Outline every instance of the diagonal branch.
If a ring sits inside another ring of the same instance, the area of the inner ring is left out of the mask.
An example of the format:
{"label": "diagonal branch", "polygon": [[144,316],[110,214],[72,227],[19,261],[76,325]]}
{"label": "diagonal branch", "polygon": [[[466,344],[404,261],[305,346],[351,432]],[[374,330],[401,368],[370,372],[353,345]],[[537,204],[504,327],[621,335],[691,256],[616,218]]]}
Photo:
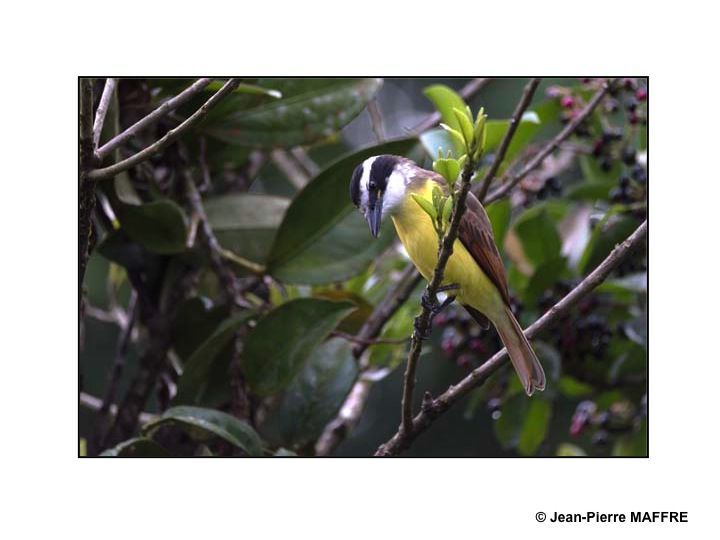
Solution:
{"label": "diagonal branch", "polygon": [[495,158],[491,166],[483,179],[479,190],[475,193],[479,200],[483,201],[487,193],[489,187],[506,155],[508,149],[516,131],[520,124],[524,113],[528,107],[537,88],[540,82],[541,78],[533,78],[526,85],[521,98],[516,107],[509,122],[508,129],[502,141]]}
{"label": "diagonal branch", "polygon": [[114,137],[97,150],[96,154],[99,161],[110,155],[111,152],[134,137],[140,132],[150,126],[169,113],[188,101],[206,87],[213,80],[209,78],[201,78],[181,93],[165,102],[156,109],[122,132]]}
{"label": "diagonal branch", "polygon": [[88,176],[94,180],[101,180],[108,179],[143,162],[173,143],[187,131],[200,122],[215,105],[234,90],[240,83],[240,79],[230,79],[207,101],[194,113],[179,125],[166,133],[162,138],[130,157],[111,166],[91,171]]}
{"label": "diagonal branch", "polygon": [[[405,430],[401,429],[388,441],[377,449],[376,456],[395,456],[408,447],[419,434],[428,429],[433,422],[470,391],[484,383],[490,375],[508,360],[506,349],[502,349],[457,384],[452,386],[437,398],[424,400],[421,412],[413,419],[410,429]],[[602,283],[618,265],[630,255],[632,251],[642,244],[647,235],[647,221],[644,221],[626,240],[616,246],[606,259],[576,287],[542,316],[525,330],[526,338],[531,339],[541,331],[567,312],[580,300]]]}
{"label": "diagonal branch", "polygon": [[113,78],[107,78],[95,116],[93,131],[93,148],[97,148],[99,143],[104,123],[117,83],[117,79]]}
{"label": "diagonal branch", "polygon": [[572,120],[548,143],[517,173],[509,175],[501,186],[496,189],[483,199],[479,197],[483,204],[488,204],[497,200],[503,197],[509,192],[526,176],[536,168],[563,142],[570,136],[585,119],[589,117],[615,83],[616,80],[610,80],[605,82],[587,104],[583,110]]}

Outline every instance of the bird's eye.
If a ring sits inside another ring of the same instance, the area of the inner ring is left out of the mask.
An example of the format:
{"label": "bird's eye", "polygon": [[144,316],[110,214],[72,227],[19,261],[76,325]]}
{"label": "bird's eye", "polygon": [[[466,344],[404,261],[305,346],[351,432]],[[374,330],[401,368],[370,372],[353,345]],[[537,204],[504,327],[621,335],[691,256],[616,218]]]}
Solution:
{"label": "bird's eye", "polygon": [[377,186],[375,182],[376,181],[370,181],[368,186],[370,190],[374,190],[378,187]]}

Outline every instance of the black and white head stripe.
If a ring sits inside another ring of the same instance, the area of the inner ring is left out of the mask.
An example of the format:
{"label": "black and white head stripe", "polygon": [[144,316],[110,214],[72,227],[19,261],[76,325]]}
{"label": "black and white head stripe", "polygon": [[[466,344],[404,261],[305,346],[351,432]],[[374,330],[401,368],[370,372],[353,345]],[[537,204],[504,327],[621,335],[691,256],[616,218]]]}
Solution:
{"label": "black and white head stripe", "polygon": [[352,175],[350,186],[350,193],[351,199],[353,203],[356,207],[360,207],[361,198],[361,194],[360,183],[363,173],[363,164],[359,164],[355,169]]}
{"label": "black and white head stripe", "polygon": [[392,173],[396,164],[398,163],[398,159],[396,156],[388,155],[380,155],[372,163],[369,178],[368,187],[369,191],[377,190],[383,192],[386,190],[388,178]]}
{"label": "black and white head stripe", "polygon": [[399,156],[387,155],[369,157],[361,164],[356,167],[353,173],[350,184],[350,196],[353,203],[367,217],[368,213],[374,210],[379,201],[381,210],[383,215],[390,213],[404,200],[407,181],[408,167],[407,160]]}

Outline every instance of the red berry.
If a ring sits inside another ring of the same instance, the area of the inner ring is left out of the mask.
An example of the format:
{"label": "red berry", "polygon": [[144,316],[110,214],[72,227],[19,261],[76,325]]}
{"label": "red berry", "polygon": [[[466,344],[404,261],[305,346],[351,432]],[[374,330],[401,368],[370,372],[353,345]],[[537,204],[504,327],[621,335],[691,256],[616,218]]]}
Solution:
{"label": "red berry", "polygon": [[638,114],[634,111],[630,113],[629,118],[629,122],[631,125],[635,125],[639,122],[639,118]]}
{"label": "red berry", "polygon": [[486,348],[482,340],[478,338],[474,338],[470,340],[469,345],[470,350],[474,352],[480,353],[485,352]]}
{"label": "red berry", "polygon": [[642,88],[638,88],[635,94],[636,99],[639,101],[643,101],[647,99],[647,89],[643,87]]}
{"label": "red berry", "polygon": [[447,354],[451,354],[455,348],[455,345],[452,339],[445,339],[444,341],[443,339],[441,346],[443,351]]}
{"label": "red berry", "polygon": [[574,98],[571,96],[563,96],[561,100],[561,106],[565,108],[569,108],[573,107],[574,103]]}

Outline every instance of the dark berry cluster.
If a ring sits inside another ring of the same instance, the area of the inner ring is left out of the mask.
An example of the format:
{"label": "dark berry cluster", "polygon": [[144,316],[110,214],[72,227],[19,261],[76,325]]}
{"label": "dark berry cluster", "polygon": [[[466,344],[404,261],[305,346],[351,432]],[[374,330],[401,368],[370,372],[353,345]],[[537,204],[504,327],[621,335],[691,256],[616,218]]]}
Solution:
{"label": "dark berry cluster", "polygon": [[465,310],[459,307],[453,306],[435,317],[433,324],[436,328],[442,328],[441,347],[448,359],[463,369],[470,370],[476,367],[490,355],[502,347],[499,338],[494,330],[485,330],[476,322],[470,316]]}
{"label": "dark berry cluster", "polygon": [[594,401],[586,400],[579,403],[572,417],[568,433],[573,437],[577,437],[585,433],[591,434],[591,442],[599,447],[607,444],[613,436],[625,434],[633,430],[639,423],[642,416],[645,412],[642,406],[638,408],[630,401],[623,399],[611,403],[606,409],[601,409]]}
{"label": "dark berry cluster", "polygon": [[[582,379],[587,375],[585,368],[585,359],[590,358],[597,360],[603,359],[610,341],[615,331],[609,324],[606,313],[611,307],[607,299],[600,295],[592,294],[582,299],[574,309],[555,323],[551,331],[547,333],[547,339],[557,347],[563,353],[563,369]],[[542,311],[546,311],[572,290],[579,283],[574,280],[562,280],[544,292],[539,302],[539,306]]]}

